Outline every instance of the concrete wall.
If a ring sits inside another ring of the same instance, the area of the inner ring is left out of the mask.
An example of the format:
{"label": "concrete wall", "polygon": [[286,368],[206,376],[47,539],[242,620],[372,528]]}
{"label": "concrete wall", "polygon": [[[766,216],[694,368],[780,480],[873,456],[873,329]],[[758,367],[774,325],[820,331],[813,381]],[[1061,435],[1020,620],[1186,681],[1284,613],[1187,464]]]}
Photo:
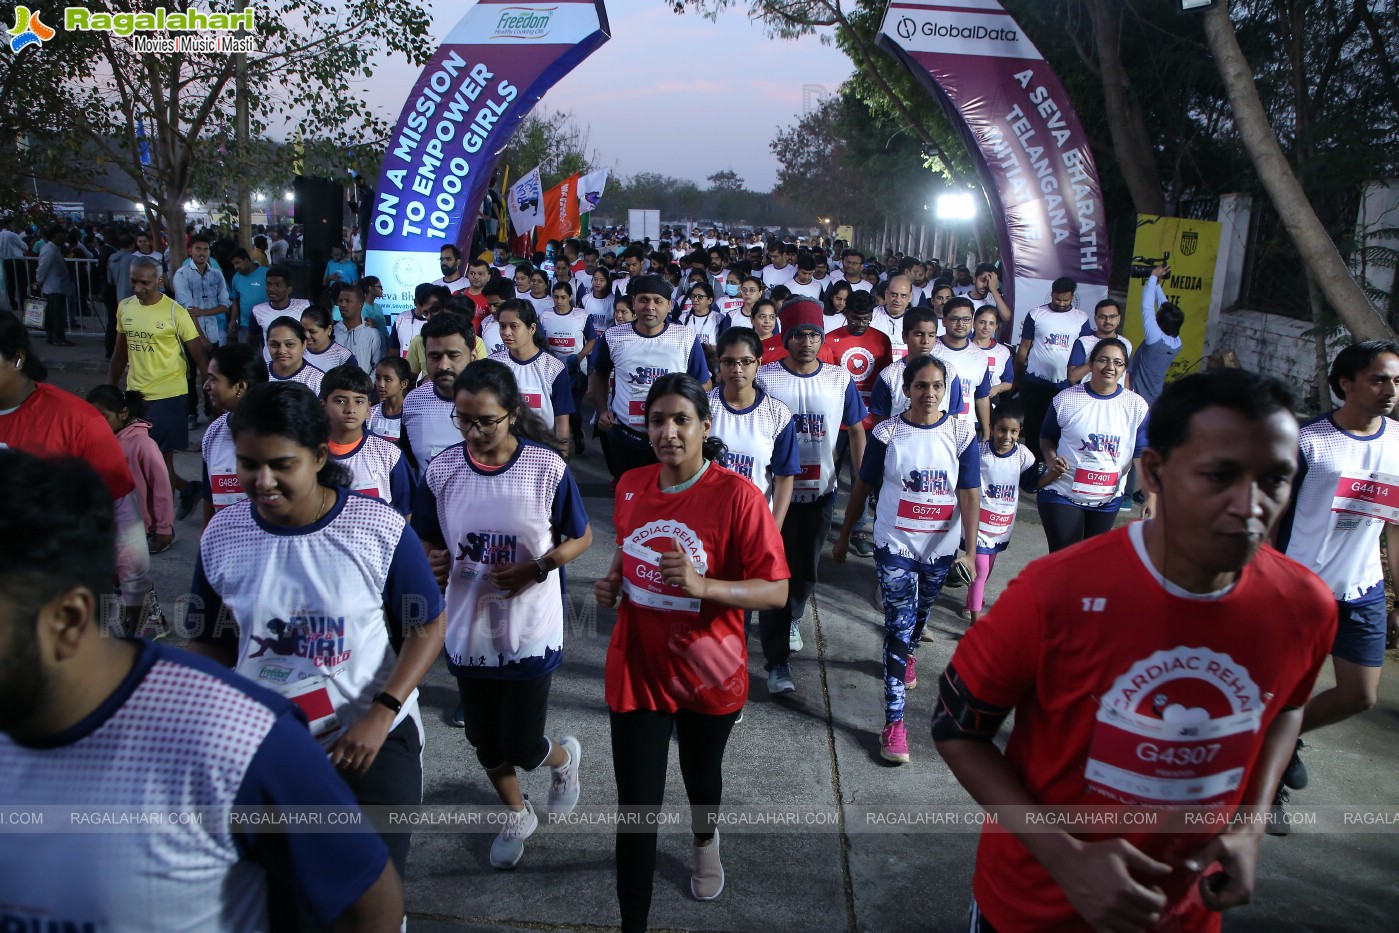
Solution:
{"label": "concrete wall", "polygon": [[[1237,355],[1239,364],[1243,368],[1276,376],[1289,383],[1300,399],[1305,400],[1312,395],[1316,376],[1315,344],[1313,337],[1303,334],[1311,328],[1312,323],[1247,309],[1223,312],[1218,315],[1212,343],[1215,352],[1222,353],[1231,350]],[[1329,398],[1325,407],[1331,407]]]}

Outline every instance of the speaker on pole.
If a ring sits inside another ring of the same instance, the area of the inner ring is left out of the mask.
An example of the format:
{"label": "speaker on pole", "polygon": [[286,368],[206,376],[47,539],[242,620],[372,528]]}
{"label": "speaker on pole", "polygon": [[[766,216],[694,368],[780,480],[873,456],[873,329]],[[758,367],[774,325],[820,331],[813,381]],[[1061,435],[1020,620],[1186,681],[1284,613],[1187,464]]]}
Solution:
{"label": "speaker on pole", "polygon": [[304,296],[314,303],[319,299],[324,270],[330,258],[330,247],[342,243],[345,207],[345,194],[342,186],[334,180],[297,175],[294,182],[296,222],[302,226],[303,257],[307,265],[307,276]]}

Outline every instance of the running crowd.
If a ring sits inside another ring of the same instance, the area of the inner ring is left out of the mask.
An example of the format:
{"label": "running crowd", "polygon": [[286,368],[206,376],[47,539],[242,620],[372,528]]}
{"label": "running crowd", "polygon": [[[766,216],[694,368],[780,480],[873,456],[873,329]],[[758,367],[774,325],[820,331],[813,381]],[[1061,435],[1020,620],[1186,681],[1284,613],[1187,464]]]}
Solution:
{"label": "running crowd", "polygon": [[[382,289],[339,250],[324,278],[335,308],[294,296],[290,270],[232,255],[241,276],[260,272],[263,293],[228,292],[197,235],[168,295],[163,265],[144,255],[129,261],[107,381],[82,400],[54,388],[18,319],[0,321],[0,600],[0,798],[9,803],[91,802],[133,807],[421,804],[423,739],[417,687],[441,654],[460,688],[456,719],[507,814],[489,861],[513,869],[542,818],[567,816],[580,800],[581,743],[547,730],[551,676],[563,664],[564,568],[595,544],[570,461],[596,446],[613,478],[615,543],[595,598],[618,613],[603,677],[619,806],[660,806],[673,734],[693,818],[693,897],[714,900],[725,886],[717,824],[726,744],[747,699],[748,634],[755,623],[770,695],[796,693],[790,660],[811,633],[805,615],[834,520],[834,560],[872,559],[884,618],[882,758],[910,762],[905,710],[933,605],[945,587],[962,587],[968,631],[940,676],[932,734],[939,754],[975,800],[991,809],[1107,805],[1276,812],[1307,780],[1299,735],[1372,707],[1396,614],[1386,609],[1380,531],[1399,581],[1399,434],[1387,426],[1399,391],[1399,344],[1369,341],[1342,349],[1329,373],[1339,408],[1299,428],[1284,383],[1233,368],[1166,380],[1185,316],[1165,295],[1171,269],[1159,265],[1145,283],[1140,347],[1120,335],[1125,309],[1111,298],[1081,310],[1071,277],[1008,306],[995,264],[951,268],[907,257],[886,268],[845,244],[745,243],[711,230],[667,248],[563,241],[521,263],[498,247],[473,257],[443,246],[440,279],[417,286],[412,307],[391,320],[377,309]],[[410,834],[248,836],[225,828],[171,847],[131,833],[88,859],[57,835],[0,840],[0,899],[9,915],[124,928],[179,917],[189,929],[400,928]],[[1263,820],[1212,832],[1079,838],[1006,817],[984,832],[972,886],[971,930],[1218,928],[1220,910],[1248,901]],[[198,505],[202,513],[187,651],[172,647],[148,566]],[[618,832],[614,857],[622,930],[646,929],[656,866],[655,833]],[[1015,533],[1021,492],[1034,494],[1048,547],[986,612],[985,586]],[[202,434],[203,475],[178,477],[171,456],[189,445],[189,385],[216,416]],[[549,790],[537,813],[519,774],[548,766]],[[1328,654],[1337,686],[1311,696]],[[104,606],[115,580],[123,609],[115,626]],[[109,865],[138,870],[148,883],[130,887]],[[1015,712],[1004,753],[992,740]]]}

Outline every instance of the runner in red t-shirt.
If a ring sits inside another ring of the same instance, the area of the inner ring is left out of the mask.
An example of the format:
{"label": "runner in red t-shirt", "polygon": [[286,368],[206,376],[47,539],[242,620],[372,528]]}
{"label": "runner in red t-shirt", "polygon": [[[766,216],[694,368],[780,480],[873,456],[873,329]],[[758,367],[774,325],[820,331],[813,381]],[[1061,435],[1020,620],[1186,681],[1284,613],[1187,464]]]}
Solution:
{"label": "runner in red t-shirt", "polygon": [[[1010,585],[994,608],[962,639],[943,677],[932,730],[941,756],[971,795],[999,817],[982,835],[973,884],[978,929],[1004,932],[1127,929],[1218,931],[1221,910],[1248,902],[1274,790],[1294,747],[1305,703],[1334,637],[1337,608],[1328,588],[1307,570],[1264,543],[1289,498],[1299,438],[1290,391],[1279,381],[1240,370],[1213,370],[1171,383],[1154,408],[1142,473],[1145,487],[1158,495],[1158,515],[1035,561]],[[1016,719],[1003,755],[991,740],[1012,710]],[[1091,831],[1071,834],[1073,816]]]}
{"label": "runner in red t-shirt", "polygon": [[787,357],[788,353],[784,345],[782,334],[776,331],[778,320],[776,304],[768,299],[761,299],[754,304],[752,319],[753,328],[762,342],[764,363],[776,362]]}
{"label": "runner in red t-shirt", "polygon": [[[744,610],[770,610],[786,604],[788,571],[780,535],[764,497],[749,480],[714,463],[723,446],[707,438],[711,422],[708,401],[699,383],[687,374],[672,372],[654,381],[645,403],[648,438],[660,463],[627,471],[617,481],[615,517],[618,547],[608,574],[594,585],[599,604],[619,607],[605,666],[605,697],[610,710],[614,769],[620,806],[654,808],[662,804],[672,729],[678,738],[680,763],[695,819],[691,892],[700,901],[717,898],[725,884],[713,812],[721,803],[722,759],[729,735],[749,692]],[[645,929],[655,873],[656,833],[621,831],[616,836],[617,886],[624,930]]]}

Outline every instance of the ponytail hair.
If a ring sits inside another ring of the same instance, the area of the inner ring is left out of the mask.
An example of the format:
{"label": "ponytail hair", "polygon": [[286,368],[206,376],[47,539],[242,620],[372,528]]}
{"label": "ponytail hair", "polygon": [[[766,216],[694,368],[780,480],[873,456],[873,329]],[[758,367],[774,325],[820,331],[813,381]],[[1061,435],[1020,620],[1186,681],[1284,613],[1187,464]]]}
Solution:
{"label": "ponytail hair", "polygon": [[86,394],[86,401],[94,406],[116,414],[126,409],[131,419],[141,418],[145,413],[147,406],[145,397],[140,391],[130,390],[123,392],[115,386],[104,384],[95,387]]}
{"label": "ponytail hair", "polygon": [[[669,373],[662,376],[653,383],[646,398],[645,407],[648,414],[651,408],[659,399],[669,395],[678,395],[690,402],[700,420],[711,421],[711,411],[707,396],[700,383],[687,373]],[[705,439],[702,449],[702,455],[705,460],[712,461],[722,458],[729,448],[718,436],[711,435]]]}
{"label": "ponytail hair", "polygon": [[[249,433],[261,436],[285,438],[315,453],[330,443],[330,424],[320,402],[306,386],[292,381],[266,382],[252,387],[229,417],[228,428],[235,441],[240,434]],[[350,486],[351,478],[348,468],[328,456],[326,462],[317,475],[318,484],[332,488]]]}
{"label": "ponytail hair", "polygon": [[259,352],[246,344],[232,343],[214,348],[210,356],[212,362],[217,363],[219,372],[230,386],[235,386],[242,381],[249,388],[268,381],[268,369]]}
{"label": "ponytail hair", "polygon": [[488,358],[472,361],[457,377],[453,385],[453,395],[464,390],[473,394],[488,390],[514,419],[511,431],[518,439],[534,443],[561,454],[565,453],[564,447],[538,414],[527,405],[522,398],[512,371],[506,363]]}

